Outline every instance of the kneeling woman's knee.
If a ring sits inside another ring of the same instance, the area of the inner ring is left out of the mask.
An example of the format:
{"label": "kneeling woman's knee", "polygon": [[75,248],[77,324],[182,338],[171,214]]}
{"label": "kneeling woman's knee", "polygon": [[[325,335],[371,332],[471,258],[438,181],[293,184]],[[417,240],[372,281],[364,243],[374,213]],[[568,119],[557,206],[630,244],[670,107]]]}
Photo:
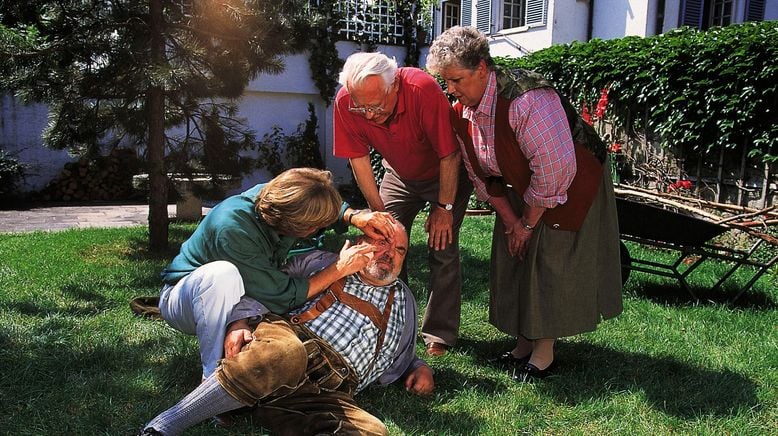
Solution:
{"label": "kneeling woman's knee", "polygon": [[237,267],[229,261],[214,261],[202,266],[193,274],[199,275],[201,293],[217,288],[220,295],[233,297],[230,299],[238,299],[245,294],[243,280]]}

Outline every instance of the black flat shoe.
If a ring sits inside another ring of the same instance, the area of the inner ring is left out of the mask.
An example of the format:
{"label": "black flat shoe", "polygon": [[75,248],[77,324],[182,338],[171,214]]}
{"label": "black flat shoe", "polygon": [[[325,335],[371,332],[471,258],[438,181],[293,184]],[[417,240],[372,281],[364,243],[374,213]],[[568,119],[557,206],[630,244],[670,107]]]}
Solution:
{"label": "black flat shoe", "polygon": [[530,363],[527,363],[513,371],[512,377],[514,381],[522,383],[528,383],[538,379],[542,379],[554,374],[556,367],[556,361],[553,361],[548,367],[542,370],[537,368],[536,366]]}
{"label": "black flat shoe", "polygon": [[507,351],[502,354],[496,357],[487,360],[488,363],[492,365],[497,366],[516,369],[523,367],[529,360],[531,353],[521,358],[515,358],[511,351]]}

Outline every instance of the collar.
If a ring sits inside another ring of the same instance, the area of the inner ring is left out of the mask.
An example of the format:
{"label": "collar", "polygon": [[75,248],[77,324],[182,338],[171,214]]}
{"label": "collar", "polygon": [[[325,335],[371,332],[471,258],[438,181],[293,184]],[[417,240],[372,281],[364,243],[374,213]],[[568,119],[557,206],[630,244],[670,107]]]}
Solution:
{"label": "collar", "polygon": [[496,72],[491,70],[484,93],[478,105],[475,109],[468,107],[463,107],[463,115],[467,118],[472,120],[478,117],[482,117],[493,118],[496,110],[496,93],[497,89],[496,82]]}

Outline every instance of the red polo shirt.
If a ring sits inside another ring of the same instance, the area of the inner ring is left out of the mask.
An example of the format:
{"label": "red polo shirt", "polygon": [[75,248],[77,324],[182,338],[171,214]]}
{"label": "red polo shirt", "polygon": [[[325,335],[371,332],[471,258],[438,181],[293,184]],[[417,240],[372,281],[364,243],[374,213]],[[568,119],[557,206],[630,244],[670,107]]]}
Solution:
{"label": "red polo shirt", "polygon": [[335,98],[334,111],[334,156],[344,158],[354,158],[368,155],[370,145],[377,150],[395,170],[402,179],[417,181],[434,179],[439,176],[440,159],[458,151],[459,146],[452,129],[449,113],[451,107],[436,80],[421,69],[407,67],[398,69],[399,86],[397,103],[394,116],[386,127],[369,121],[360,115],[349,112],[348,107],[353,104],[345,86],[341,87]]}

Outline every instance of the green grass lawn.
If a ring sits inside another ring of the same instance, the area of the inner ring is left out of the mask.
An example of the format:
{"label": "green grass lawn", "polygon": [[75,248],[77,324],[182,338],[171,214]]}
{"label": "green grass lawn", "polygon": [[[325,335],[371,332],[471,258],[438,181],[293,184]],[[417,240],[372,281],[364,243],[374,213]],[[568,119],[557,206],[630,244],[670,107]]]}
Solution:
{"label": "green grass lawn", "polygon": [[[492,217],[467,217],[462,232],[462,254],[465,282],[460,345],[446,356],[428,360],[436,372],[437,391],[432,398],[413,397],[398,386],[368,389],[357,396],[359,403],[387,423],[392,434],[640,434],[778,434],[778,272],[772,271],[734,305],[727,304],[734,291],[727,288],[714,293],[701,289],[721,272],[715,264],[703,269],[695,280],[700,300],[696,301],[669,279],[634,271],[624,291],[625,311],[620,317],[602,323],[596,332],[563,339],[556,349],[561,374],[534,384],[515,384],[505,372],[485,364],[486,359],[511,347],[512,340],[487,324],[488,278]],[[77,434],[82,435],[129,435],[192,389],[199,382],[200,370],[196,341],[158,322],[139,318],[130,313],[128,302],[133,296],[158,294],[159,273],[194,225],[171,226],[172,251],[159,256],[147,253],[147,229],[72,230],[56,233],[10,234],[0,236],[0,434],[25,435]],[[426,300],[427,265],[424,234],[418,221],[409,259],[411,287],[422,305]],[[227,431],[206,421],[187,434],[263,434],[264,430],[247,416]],[[661,258],[666,254],[631,245],[633,255]],[[327,243],[334,247],[340,242],[332,237]]]}

